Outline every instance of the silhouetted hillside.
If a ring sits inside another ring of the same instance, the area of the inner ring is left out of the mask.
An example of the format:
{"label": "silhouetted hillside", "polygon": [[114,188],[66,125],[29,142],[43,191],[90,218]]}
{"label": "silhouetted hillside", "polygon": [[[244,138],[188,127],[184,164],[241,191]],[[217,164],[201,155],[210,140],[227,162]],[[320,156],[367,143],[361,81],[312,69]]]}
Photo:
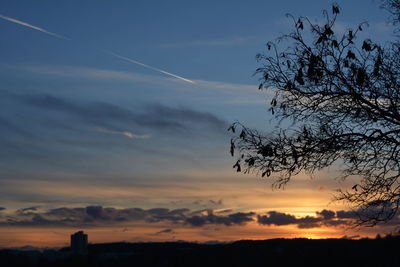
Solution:
{"label": "silhouetted hillside", "polygon": [[88,256],[73,256],[68,247],[55,251],[48,250],[43,252],[6,250],[0,250],[0,261],[8,266],[100,266],[204,266],[375,266],[400,266],[400,237],[395,237],[380,239],[367,239],[357,240],[335,239],[316,240],[302,239],[276,239],[260,241],[239,241],[227,244],[215,244],[211,245],[179,242],[153,243],[117,243],[95,244],[89,245]]}

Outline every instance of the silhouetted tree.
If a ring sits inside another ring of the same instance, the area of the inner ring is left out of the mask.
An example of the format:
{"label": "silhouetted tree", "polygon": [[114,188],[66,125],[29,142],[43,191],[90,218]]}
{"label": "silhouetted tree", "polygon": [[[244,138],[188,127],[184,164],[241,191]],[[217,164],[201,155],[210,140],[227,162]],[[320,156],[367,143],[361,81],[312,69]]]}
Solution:
{"label": "silhouetted tree", "polygon": [[400,0],[384,0],[382,4],[382,7],[388,11],[391,14],[390,21],[395,25],[399,23],[400,23]]}
{"label": "silhouetted tree", "polygon": [[[270,110],[275,117],[282,120],[290,119],[293,123],[270,134],[265,134],[236,122],[228,129],[237,134],[231,141],[231,155],[238,151],[238,158],[234,167],[238,171],[255,172],[264,177],[274,178],[274,186],[281,187],[288,183],[292,177],[302,172],[309,174],[335,164],[341,165],[343,169],[343,179],[353,175],[361,178],[350,190],[340,190],[336,199],[348,201],[358,212],[360,224],[373,224],[391,219],[397,213],[400,199],[400,42],[396,40],[383,46],[368,39],[359,41],[357,37],[368,23],[362,23],[353,29],[348,29],[343,33],[335,30],[335,23],[340,10],[339,6],[334,4],[331,11],[323,11],[325,24],[312,23],[307,17],[293,18],[294,30],[290,33],[268,43],[266,54],[258,54],[257,58],[261,65],[255,72],[261,76],[260,90],[267,90],[273,93]],[[400,0],[384,1],[385,7],[392,13],[394,24],[400,21]],[[279,50],[285,40],[291,44],[283,50]],[[303,34],[307,29],[311,29],[311,35]]]}

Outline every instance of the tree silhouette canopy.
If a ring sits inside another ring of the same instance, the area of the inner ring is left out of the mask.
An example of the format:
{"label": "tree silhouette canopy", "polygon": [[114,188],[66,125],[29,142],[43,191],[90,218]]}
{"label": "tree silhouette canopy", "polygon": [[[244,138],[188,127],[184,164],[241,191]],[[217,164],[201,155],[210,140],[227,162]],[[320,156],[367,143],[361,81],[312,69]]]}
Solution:
{"label": "tree silhouette canopy", "polygon": [[[396,215],[400,200],[400,41],[396,39],[383,45],[378,44],[369,39],[361,40],[357,38],[368,24],[364,22],[353,29],[338,32],[334,26],[341,9],[334,3],[332,10],[323,12],[325,22],[321,24],[312,22],[306,17],[295,18],[289,15],[293,19],[294,29],[291,33],[282,36],[275,41],[267,43],[267,52],[256,56],[261,66],[255,73],[261,76],[259,89],[271,91],[273,95],[269,111],[278,119],[292,121],[290,125],[265,135],[238,122],[233,123],[229,129],[236,135],[231,141],[231,151],[232,157],[237,151],[237,163],[233,166],[239,172],[255,172],[263,177],[274,178],[274,186],[282,187],[298,174],[304,172],[309,174],[334,164],[341,165],[343,179],[353,176],[359,177],[358,181],[351,189],[338,191],[337,199],[347,201],[359,215],[359,224],[373,225],[382,221],[388,221]],[[391,20],[395,25],[400,21],[400,0],[384,1],[384,6],[393,16]],[[290,44],[282,50],[280,49],[285,41]],[[306,32],[310,28],[311,35]]]}

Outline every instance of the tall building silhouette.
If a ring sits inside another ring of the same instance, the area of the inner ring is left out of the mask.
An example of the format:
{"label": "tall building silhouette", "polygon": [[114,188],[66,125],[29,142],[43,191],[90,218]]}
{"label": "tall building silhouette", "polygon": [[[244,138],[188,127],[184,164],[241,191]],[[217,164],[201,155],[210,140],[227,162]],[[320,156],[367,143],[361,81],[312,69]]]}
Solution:
{"label": "tall building silhouette", "polygon": [[87,248],[88,242],[88,236],[86,233],[85,235],[83,231],[79,231],[71,235],[71,249],[74,255],[75,254],[82,255],[86,255],[88,252]]}

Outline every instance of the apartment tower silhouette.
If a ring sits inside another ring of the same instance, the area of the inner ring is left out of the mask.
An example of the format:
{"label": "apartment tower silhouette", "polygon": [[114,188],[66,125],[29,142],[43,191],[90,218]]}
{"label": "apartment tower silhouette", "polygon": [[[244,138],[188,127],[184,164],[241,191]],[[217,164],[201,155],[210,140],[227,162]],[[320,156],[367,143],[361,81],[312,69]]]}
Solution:
{"label": "apartment tower silhouette", "polygon": [[82,255],[86,255],[88,252],[87,248],[88,242],[88,235],[83,232],[84,231],[79,231],[71,235],[71,249],[73,253],[73,254]]}

